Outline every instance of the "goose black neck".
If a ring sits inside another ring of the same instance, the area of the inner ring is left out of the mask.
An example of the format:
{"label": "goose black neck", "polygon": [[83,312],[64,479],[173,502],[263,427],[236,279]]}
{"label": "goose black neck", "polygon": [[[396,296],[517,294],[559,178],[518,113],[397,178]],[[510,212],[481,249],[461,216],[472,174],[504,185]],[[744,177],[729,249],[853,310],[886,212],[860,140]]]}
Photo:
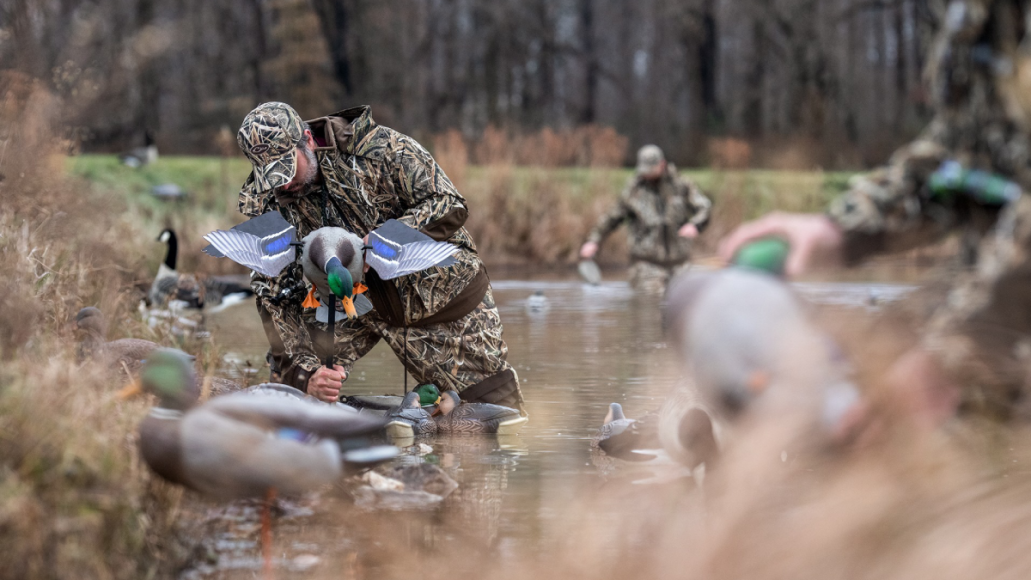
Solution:
{"label": "goose black neck", "polygon": [[167,242],[168,248],[164,264],[170,269],[175,270],[177,262],[177,238],[175,233],[171,230],[167,230],[168,237]]}

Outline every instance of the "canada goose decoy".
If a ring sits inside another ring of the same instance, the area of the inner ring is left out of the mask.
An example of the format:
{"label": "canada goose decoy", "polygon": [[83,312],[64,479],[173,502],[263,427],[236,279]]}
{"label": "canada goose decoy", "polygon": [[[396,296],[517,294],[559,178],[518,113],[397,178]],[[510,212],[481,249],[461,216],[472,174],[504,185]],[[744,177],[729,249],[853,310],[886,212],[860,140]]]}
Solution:
{"label": "canada goose decoy", "polygon": [[224,307],[240,302],[253,295],[248,276],[202,276],[180,273],[177,269],[178,243],[177,236],[174,230],[166,228],[158,237],[158,241],[164,242],[167,246],[165,259],[160,265],[148,295],[148,300],[151,306],[163,306],[173,299],[182,302],[185,308]]}
{"label": "canada goose decoy", "polygon": [[386,416],[388,422],[386,426],[387,435],[397,438],[410,438],[415,436],[433,434],[438,433],[438,424],[427,410],[421,405],[419,393],[413,391],[405,395],[400,405],[388,412]]}
{"label": "canada goose decoy", "polygon": [[[204,236],[211,244],[203,250],[214,257],[227,257],[266,276],[277,276],[296,256],[296,246],[303,245],[302,260],[305,275],[315,288],[318,300],[305,300],[308,306],[321,305],[321,301],[335,301],[339,298],[348,317],[359,316],[371,309],[371,305],[365,297],[356,298],[362,290],[361,281],[366,263],[383,279],[392,279],[434,266],[447,266],[453,263],[451,256],[458,248],[445,242],[439,242],[393,218],[368,234],[368,246],[357,235],[342,228],[325,227],[306,235],[302,244],[296,243],[296,230],[277,212],[269,212],[241,224],[228,231],[219,230]],[[329,308],[325,316],[317,315],[318,320],[329,321]]]}
{"label": "canada goose decoy", "polygon": [[[153,472],[167,480],[215,498],[228,499],[255,497],[273,497],[276,492],[297,495],[340,480],[346,466],[370,466],[396,456],[398,450],[391,446],[370,446],[366,438],[382,432],[385,421],[380,418],[360,415],[350,410],[312,404],[289,397],[256,396],[250,393],[239,393],[217,397],[198,405],[200,391],[189,355],[173,349],[160,349],[153,352],[144,367],[139,381],[122,390],[122,398],[143,391],[155,394],[159,401],[139,426],[139,445],[142,457]],[[268,567],[271,535],[266,529],[262,535]]]}
{"label": "canada goose decoy", "polygon": [[518,410],[507,407],[485,403],[468,403],[461,400],[457,392],[447,389],[441,395],[441,400],[435,413],[435,419],[439,433],[461,433],[514,434],[528,421],[527,417],[521,415]]}
{"label": "canada goose decoy", "polygon": [[144,132],[144,141],[145,143],[143,147],[136,147],[119,155],[118,158],[124,165],[134,168],[138,168],[156,161],[158,157],[158,149],[149,130]]}
{"label": "canada goose decoy", "polygon": [[109,368],[126,369],[130,372],[136,371],[142,363],[159,345],[146,339],[124,338],[108,342],[106,339],[107,325],[104,315],[97,307],[84,307],[78,312],[74,320],[74,327],[79,340],[77,355],[79,362],[90,360],[100,362]]}

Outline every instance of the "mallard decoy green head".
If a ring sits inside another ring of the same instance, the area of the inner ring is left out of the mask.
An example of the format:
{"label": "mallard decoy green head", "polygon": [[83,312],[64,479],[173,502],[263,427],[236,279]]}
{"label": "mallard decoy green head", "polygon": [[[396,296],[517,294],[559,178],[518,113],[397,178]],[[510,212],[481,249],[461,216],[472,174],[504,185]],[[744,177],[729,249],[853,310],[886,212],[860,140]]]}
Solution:
{"label": "mallard decoy green head", "polygon": [[435,384],[428,383],[419,386],[414,390],[419,396],[420,404],[424,406],[438,404],[441,400],[441,393]]}
{"label": "mallard decoy green head", "polygon": [[321,299],[328,299],[330,293],[340,299],[348,318],[352,319],[358,317],[353,301],[362,277],[364,264],[362,256],[363,242],[358,236],[341,228],[327,227],[315,230],[303,239],[302,265],[305,276],[313,283]]}
{"label": "mallard decoy green head", "polygon": [[193,365],[193,358],[179,350],[162,348],[154,351],[147,360],[138,381],[128,386],[119,393],[122,398],[129,398],[140,392],[152,393],[158,397],[160,407],[168,409],[184,411],[195,405],[201,396]]}

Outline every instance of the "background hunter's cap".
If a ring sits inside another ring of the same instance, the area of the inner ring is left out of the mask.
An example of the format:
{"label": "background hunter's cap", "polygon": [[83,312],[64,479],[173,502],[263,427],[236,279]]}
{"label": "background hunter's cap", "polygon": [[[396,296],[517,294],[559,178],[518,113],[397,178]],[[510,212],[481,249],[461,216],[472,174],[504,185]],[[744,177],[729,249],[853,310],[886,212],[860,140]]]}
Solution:
{"label": "background hunter's cap", "polygon": [[253,165],[253,179],[247,184],[256,192],[261,193],[288,184],[293,178],[296,171],[296,148],[303,135],[303,123],[297,112],[290,106],[281,102],[268,102],[257,107],[246,116],[237,135],[238,144]]}
{"label": "background hunter's cap", "polygon": [[661,149],[655,145],[644,145],[638,152],[636,170],[638,174],[653,172],[661,163],[665,161],[664,155]]}

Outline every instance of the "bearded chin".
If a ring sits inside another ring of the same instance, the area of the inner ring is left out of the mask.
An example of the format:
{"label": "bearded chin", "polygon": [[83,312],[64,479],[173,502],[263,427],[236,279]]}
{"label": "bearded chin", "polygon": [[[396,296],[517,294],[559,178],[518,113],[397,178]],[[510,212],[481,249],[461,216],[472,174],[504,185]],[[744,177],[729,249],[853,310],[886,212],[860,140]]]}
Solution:
{"label": "bearded chin", "polygon": [[311,186],[316,180],[318,169],[318,161],[313,151],[306,147],[301,150],[305,156],[307,161],[305,173],[302,180],[305,186]]}

